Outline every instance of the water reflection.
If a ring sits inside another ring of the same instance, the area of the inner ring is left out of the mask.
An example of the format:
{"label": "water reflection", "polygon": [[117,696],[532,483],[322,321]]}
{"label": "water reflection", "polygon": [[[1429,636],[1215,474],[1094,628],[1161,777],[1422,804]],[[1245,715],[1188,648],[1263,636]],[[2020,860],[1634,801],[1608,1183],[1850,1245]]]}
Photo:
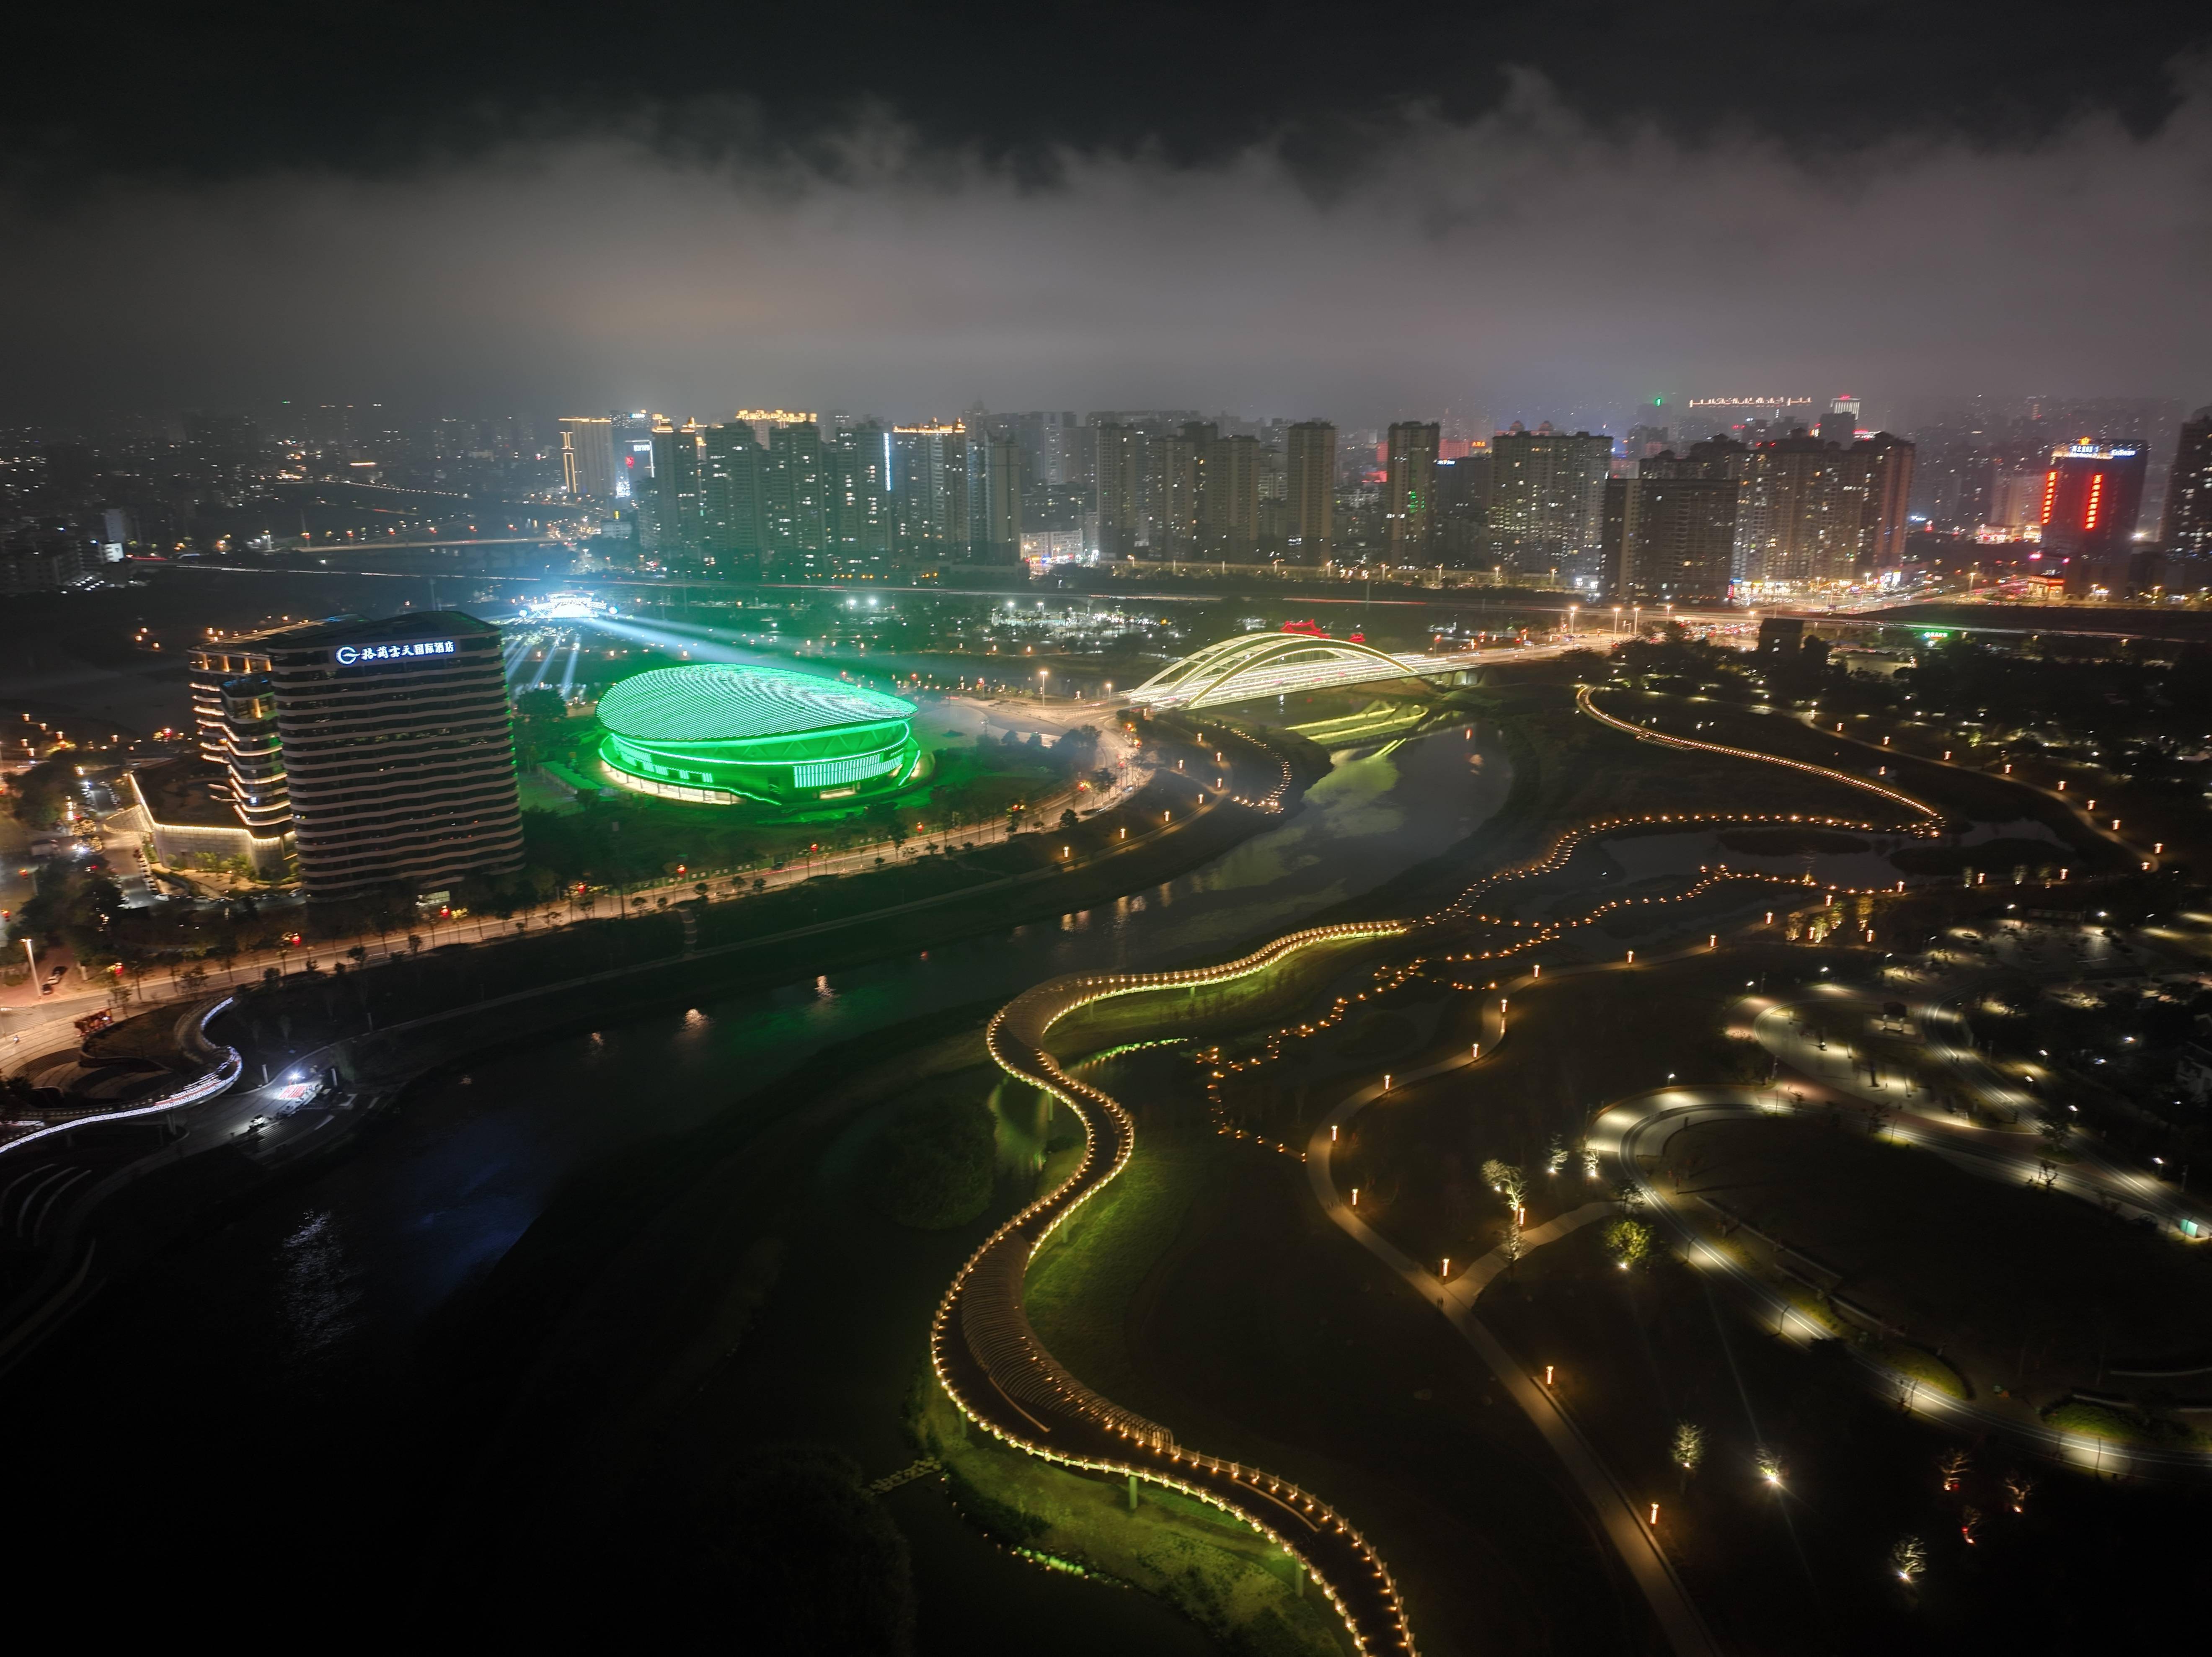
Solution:
{"label": "water reflection", "polygon": [[370,1279],[353,1333],[369,1338],[400,1337],[451,1294],[495,1264],[565,1180],[631,1141],[696,1126],[796,1067],[819,1049],[933,1011],[1006,997],[1050,975],[1085,969],[1148,970],[1195,954],[1230,950],[1295,924],[1447,848],[1497,809],[1510,786],[1510,768],[1495,752],[1478,768],[1460,731],[1344,759],[1291,820],[1173,881],[1091,908],[842,972],[706,1000],[686,1011],[492,1056],[471,1065],[472,1086],[445,1085],[416,1100],[400,1124],[316,1182],[311,1199],[343,1228],[354,1262]]}

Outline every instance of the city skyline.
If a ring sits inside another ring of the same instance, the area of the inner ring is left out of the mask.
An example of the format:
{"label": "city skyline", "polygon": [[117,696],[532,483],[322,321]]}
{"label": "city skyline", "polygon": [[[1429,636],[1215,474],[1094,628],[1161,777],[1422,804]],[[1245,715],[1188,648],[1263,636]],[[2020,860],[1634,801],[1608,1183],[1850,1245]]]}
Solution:
{"label": "city skyline", "polygon": [[2212,7],[1873,0],[1740,8],[1054,5],[139,7],[27,15],[0,130],[0,1402],[9,1411],[15,1576],[52,1596],[178,1627],[203,1605],[248,1640],[688,1647],[705,1627],[780,1657],[1746,1657],[1805,1652],[1966,1657],[2162,1648],[2191,1618],[2212,1437]]}

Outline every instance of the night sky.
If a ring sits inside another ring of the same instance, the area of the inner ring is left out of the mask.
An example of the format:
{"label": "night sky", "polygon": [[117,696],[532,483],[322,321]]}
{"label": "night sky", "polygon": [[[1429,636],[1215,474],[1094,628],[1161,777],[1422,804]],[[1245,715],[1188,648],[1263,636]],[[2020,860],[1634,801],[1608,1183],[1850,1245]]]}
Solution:
{"label": "night sky", "polygon": [[2212,387],[2212,6],[1921,4],[1656,8],[1589,4],[1442,7],[283,5],[131,13],[46,8],[19,29],[4,132],[0,413],[364,398],[471,411],[649,406],[681,414],[769,404],[910,416],[964,408],[1187,406],[1358,420],[1449,409],[1468,420],[1603,416],[1633,397],[1856,391],[1885,402],[1954,392],[2170,395],[2200,403]]}

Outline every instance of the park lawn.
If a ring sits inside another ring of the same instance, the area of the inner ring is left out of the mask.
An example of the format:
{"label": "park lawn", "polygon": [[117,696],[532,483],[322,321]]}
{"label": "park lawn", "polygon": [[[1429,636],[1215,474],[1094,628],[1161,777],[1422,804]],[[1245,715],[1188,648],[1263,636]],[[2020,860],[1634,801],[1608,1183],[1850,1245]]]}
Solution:
{"label": "park lawn", "polygon": [[[1762,972],[1814,973],[1825,956],[1778,946],[1753,946],[1659,964],[1547,977],[1513,991],[1510,1035],[1479,1063],[1398,1088],[1386,1106],[1362,1112],[1334,1162],[1339,1187],[1362,1186],[1364,1213],[1413,1259],[1471,1258],[1495,1245],[1504,1214],[1498,1199],[1477,1173],[1492,1157],[1523,1168],[1531,1182],[1528,1223],[1540,1224],[1591,1194],[1578,1174],[1544,1174],[1553,1138],[1578,1145],[1593,1114],[1619,1099],[1667,1084],[1670,1072],[1683,1084],[1741,1081],[1747,1047],[1723,1035],[1723,1010]],[[1452,993],[1432,1047],[1402,1061],[1408,1071],[1463,1047],[1478,1035],[1474,1014],[1488,995]],[[1639,912],[1673,916],[1673,908]]]}
{"label": "park lawn", "polygon": [[1843,1294],[1881,1311],[1923,1341],[2016,1391],[2096,1384],[2101,1368],[2145,1366],[2201,1354],[2212,1311],[2212,1259],[2181,1242],[2118,1220],[2076,1198],[1967,1173],[1929,1151],[1875,1140],[1853,1128],[1806,1117],[1702,1124],[1670,1142],[1668,1173],[1680,1174],[1682,1190],[1711,1193],[1752,1224],[1801,1248],[1844,1275]]}
{"label": "park lawn", "polygon": [[1048,1563],[1112,1578],[1160,1596],[1237,1652],[1267,1657],[1339,1657],[1351,1649],[1339,1618],[1294,1559],[1255,1530],[1217,1508],[1156,1485],[1140,1483],[1133,1511],[1126,1482],[1056,1466],[968,1427],[933,1377],[926,1382],[918,1426],[925,1448],[945,1466],[955,1502],[1002,1540]]}
{"label": "park lawn", "polygon": [[1125,1335],[1128,1313],[1146,1278],[1171,1247],[1195,1195],[1220,1155],[1214,1141],[1180,1144],[1157,1132],[1140,1132],[1124,1169],[1055,1230],[1032,1260],[1024,1293],[1031,1325],[1046,1347],[1077,1376],[1105,1395],[1131,1408],[1142,1408],[1130,1395],[1138,1383]]}

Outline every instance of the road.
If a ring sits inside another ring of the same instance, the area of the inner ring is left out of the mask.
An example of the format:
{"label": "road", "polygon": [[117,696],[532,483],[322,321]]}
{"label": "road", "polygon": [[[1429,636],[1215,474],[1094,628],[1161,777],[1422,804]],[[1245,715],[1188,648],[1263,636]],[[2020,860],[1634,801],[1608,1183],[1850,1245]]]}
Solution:
{"label": "road", "polygon": [[[613,895],[617,915],[644,905],[692,901],[701,883],[708,886],[710,901],[744,901],[754,879],[771,892],[817,877],[871,872],[886,854],[904,859],[925,855],[924,847],[986,846],[1004,841],[1018,832],[1003,819],[939,835],[923,835],[899,848],[887,840],[744,877],[679,876],[621,888]],[[166,1001],[183,1005],[191,999],[258,980],[270,966],[283,973],[318,962],[352,962],[351,950],[360,949],[359,966],[409,956],[409,929],[245,952],[226,967],[203,965],[197,982],[147,978],[136,987],[142,1005]],[[30,1061],[78,1045],[73,1019],[112,1005],[105,983],[99,991],[10,1011],[0,1043],[0,1074],[12,1073]],[[1106,789],[1095,792],[1068,787],[1035,803],[1033,820],[1047,823],[1080,802],[1086,811],[1106,810],[1141,792],[1158,772],[1143,758],[1141,745],[1116,729],[1102,730],[1102,759],[1116,774]],[[543,913],[519,922],[487,914],[444,920],[426,917],[416,924],[428,947],[507,938],[536,926],[562,924]],[[586,902],[571,898],[558,907],[567,922],[596,917],[597,896]],[[1286,774],[1279,786],[1264,798],[1238,800],[1272,810],[1289,780]],[[1204,788],[1206,780],[1191,776],[1192,786]]]}

